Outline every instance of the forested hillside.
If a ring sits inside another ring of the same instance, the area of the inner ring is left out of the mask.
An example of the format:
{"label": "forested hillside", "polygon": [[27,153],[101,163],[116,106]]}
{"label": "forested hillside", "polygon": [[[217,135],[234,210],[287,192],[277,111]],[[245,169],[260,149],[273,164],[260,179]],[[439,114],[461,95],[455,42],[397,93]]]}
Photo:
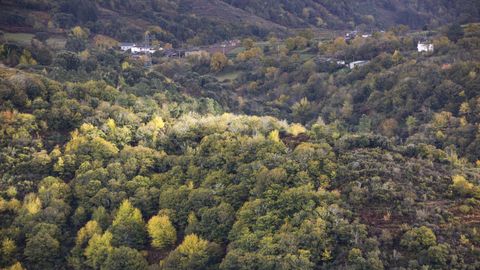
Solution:
{"label": "forested hillside", "polygon": [[[257,1],[86,1],[59,1],[25,0],[1,2],[0,8],[0,114],[0,269],[16,270],[31,269],[171,270],[286,269],[480,269],[480,26],[477,8],[475,1],[419,1]],[[139,41],[148,30],[153,45],[165,49],[145,54],[120,49],[118,41]],[[230,38],[242,39],[234,48],[200,47],[195,45],[225,41]],[[352,29],[358,25],[359,32],[352,36],[327,28]],[[433,50],[419,51],[418,44],[432,45]]]}
{"label": "forested hillside", "polygon": [[271,117],[237,116],[230,114],[201,116],[193,113],[174,118],[175,107],[160,94],[147,98],[119,91],[103,83],[61,83],[19,71],[4,69],[2,73],[2,183],[1,205],[2,266],[21,265],[27,269],[145,269],[149,263],[155,269],[327,269],[331,268],[382,269],[391,267],[428,265],[438,268],[479,266],[479,169],[427,144],[397,146],[385,137],[366,134],[358,135],[333,132],[330,127],[318,122],[308,129],[298,124],[289,124]]}
{"label": "forested hillside", "polygon": [[266,1],[246,0],[96,0],[3,0],[0,15],[0,28],[7,30],[25,31],[33,33],[41,31],[58,33],[80,24],[90,29],[92,33],[105,35],[121,41],[141,41],[144,31],[153,29],[157,38],[177,46],[186,42],[192,44],[208,44],[239,36],[255,36],[263,38],[272,33],[283,35],[290,32],[292,28],[336,29],[340,30],[360,28],[372,31],[376,29],[388,29],[396,25],[402,24],[414,29],[420,29],[425,27],[436,28],[445,24],[455,22],[459,23],[476,22],[480,16],[478,1],[474,0],[440,1],[423,0],[415,1],[365,1],[341,1],[318,0],[284,1],[272,0]]}
{"label": "forested hillside", "polygon": [[475,21],[479,15],[479,7],[478,2],[469,0],[451,1],[445,0],[391,1],[387,0],[377,1],[319,0],[305,0],[301,1],[275,0],[260,1],[256,0],[222,0],[225,2],[253,13],[259,16],[280,24],[292,27],[301,27],[307,24],[321,27],[338,28],[351,27],[357,25],[376,26],[385,28],[400,24],[408,25],[413,28],[421,28],[427,25],[439,26],[443,23],[456,21],[461,22]]}

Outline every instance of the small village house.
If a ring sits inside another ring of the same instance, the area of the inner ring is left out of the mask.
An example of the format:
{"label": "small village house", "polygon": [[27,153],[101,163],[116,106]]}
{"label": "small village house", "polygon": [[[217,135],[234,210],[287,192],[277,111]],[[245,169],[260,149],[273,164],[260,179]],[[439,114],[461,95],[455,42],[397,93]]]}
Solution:
{"label": "small village house", "polygon": [[358,34],[358,31],[354,30],[356,31],[353,31],[346,33],[344,37],[346,41],[348,41],[352,40],[356,38]]}
{"label": "small village house", "polygon": [[140,44],[132,43],[121,43],[120,45],[120,49],[123,51],[131,51],[132,54],[147,53],[153,53],[157,51],[161,51],[164,49],[162,48],[156,48],[149,46],[145,46]]}
{"label": "small village house", "polygon": [[417,48],[418,52],[432,52],[434,51],[434,47],[433,43],[427,42],[418,42]]}
{"label": "small village house", "polygon": [[120,48],[122,51],[126,51],[131,50],[136,47],[136,44],[134,43],[122,43],[120,44]]}
{"label": "small village house", "polygon": [[359,61],[356,61],[349,63],[349,67],[350,69],[354,69],[354,68],[363,66],[369,63],[369,61],[363,60]]}

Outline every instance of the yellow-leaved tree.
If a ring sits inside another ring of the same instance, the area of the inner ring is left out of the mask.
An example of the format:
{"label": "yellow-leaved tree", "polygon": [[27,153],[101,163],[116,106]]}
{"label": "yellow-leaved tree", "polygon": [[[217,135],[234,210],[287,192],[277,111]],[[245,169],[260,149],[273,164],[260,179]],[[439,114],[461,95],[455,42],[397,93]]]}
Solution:
{"label": "yellow-leaved tree", "polygon": [[92,220],[88,222],[87,222],[84,227],[81,228],[77,233],[76,241],[75,242],[77,246],[81,246],[86,242],[92,238],[95,234],[99,234],[98,235],[102,234],[102,230],[100,226],[97,221]]}
{"label": "yellow-leaved tree", "polygon": [[151,246],[159,249],[163,249],[172,246],[176,241],[176,231],[170,220],[168,216],[164,215],[158,215],[152,217],[149,221],[147,225],[148,232],[152,240]]}
{"label": "yellow-leaved tree", "polygon": [[89,35],[89,31],[88,30],[83,28],[79,26],[78,26],[71,28],[71,34],[75,37],[81,39],[87,39]]}
{"label": "yellow-leaved tree", "polygon": [[39,197],[36,195],[32,193],[30,194],[29,194],[25,197],[23,205],[24,209],[26,209],[29,214],[34,214],[38,213],[41,209],[42,207],[42,203]]}
{"label": "yellow-leaved tree", "polygon": [[111,243],[112,239],[112,234],[107,231],[102,235],[98,234],[94,234],[90,240],[88,241],[88,245],[85,250],[84,254],[87,259],[86,264],[95,269],[99,269],[102,264],[104,263],[112,249]]}
{"label": "yellow-leaved tree", "polygon": [[122,246],[120,245],[128,246],[134,248],[139,249],[143,248],[146,239],[146,235],[145,224],[143,220],[142,215],[139,209],[133,207],[129,200],[124,200],[120,206],[110,229],[113,237],[112,240],[112,244],[116,246]]}
{"label": "yellow-leaved tree", "polygon": [[213,54],[210,61],[210,67],[212,71],[217,72],[218,72],[222,70],[226,67],[228,63],[228,59],[224,54],[220,52],[217,52]]}
{"label": "yellow-leaved tree", "polygon": [[169,256],[160,262],[161,269],[166,269],[170,270],[179,269],[204,269],[208,264],[209,260],[218,255],[220,247],[214,243],[210,243],[210,242],[201,238],[194,234],[188,234],[183,241],[174,251],[170,252]]}
{"label": "yellow-leaved tree", "polygon": [[37,62],[33,57],[30,51],[24,49],[22,55],[20,57],[19,63],[25,65],[37,65]]}
{"label": "yellow-leaved tree", "polygon": [[186,236],[182,244],[177,247],[178,252],[183,255],[189,257],[206,252],[208,245],[208,241],[202,239],[195,234],[191,234]]}

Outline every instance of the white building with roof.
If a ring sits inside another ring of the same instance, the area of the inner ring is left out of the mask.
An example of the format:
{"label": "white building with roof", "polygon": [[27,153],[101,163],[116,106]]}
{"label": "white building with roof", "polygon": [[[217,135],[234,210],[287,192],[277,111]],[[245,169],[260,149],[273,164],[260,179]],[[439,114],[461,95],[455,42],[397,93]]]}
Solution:
{"label": "white building with roof", "polygon": [[348,66],[349,66],[350,69],[354,69],[354,68],[363,66],[369,63],[369,61],[363,60],[359,61],[350,62]]}
{"label": "white building with roof", "polygon": [[433,43],[427,42],[418,42],[417,47],[418,52],[432,52],[434,51],[434,47]]}
{"label": "white building with roof", "polygon": [[120,45],[120,49],[123,51],[128,51],[130,50],[132,54],[145,53],[153,53],[157,51],[162,51],[163,49],[164,48],[160,48],[156,49],[152,47],[149,47],[142,45],[134,43],[121,43]]}

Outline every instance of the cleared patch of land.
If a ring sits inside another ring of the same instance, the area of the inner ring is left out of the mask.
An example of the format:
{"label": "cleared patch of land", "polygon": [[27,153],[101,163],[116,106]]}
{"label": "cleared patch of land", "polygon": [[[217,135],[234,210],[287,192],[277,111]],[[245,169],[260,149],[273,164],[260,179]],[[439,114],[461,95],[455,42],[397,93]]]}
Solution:
{"label": "cleared patch of land", "polygon": [[240,72],[227,72],[229,73],[224,73],[216,75],[215,77],[221,82],[226,82],[233,81],[238,78],[238,77],[240,74]]}
{"label": "cleared patch of land", "polygon": [[61,49],[65,48],[66,40],[64,37],[58,36],[53,37],[49,38],[46,42],[48,46],[53,48],[56,49]]}
{"label": "cleared patch of land", "polygon": [[8,42],[17,43],[21,45],[28,46],[31,42],[34,36],[33,34],[25,33],[4,33],[4,39]]}

